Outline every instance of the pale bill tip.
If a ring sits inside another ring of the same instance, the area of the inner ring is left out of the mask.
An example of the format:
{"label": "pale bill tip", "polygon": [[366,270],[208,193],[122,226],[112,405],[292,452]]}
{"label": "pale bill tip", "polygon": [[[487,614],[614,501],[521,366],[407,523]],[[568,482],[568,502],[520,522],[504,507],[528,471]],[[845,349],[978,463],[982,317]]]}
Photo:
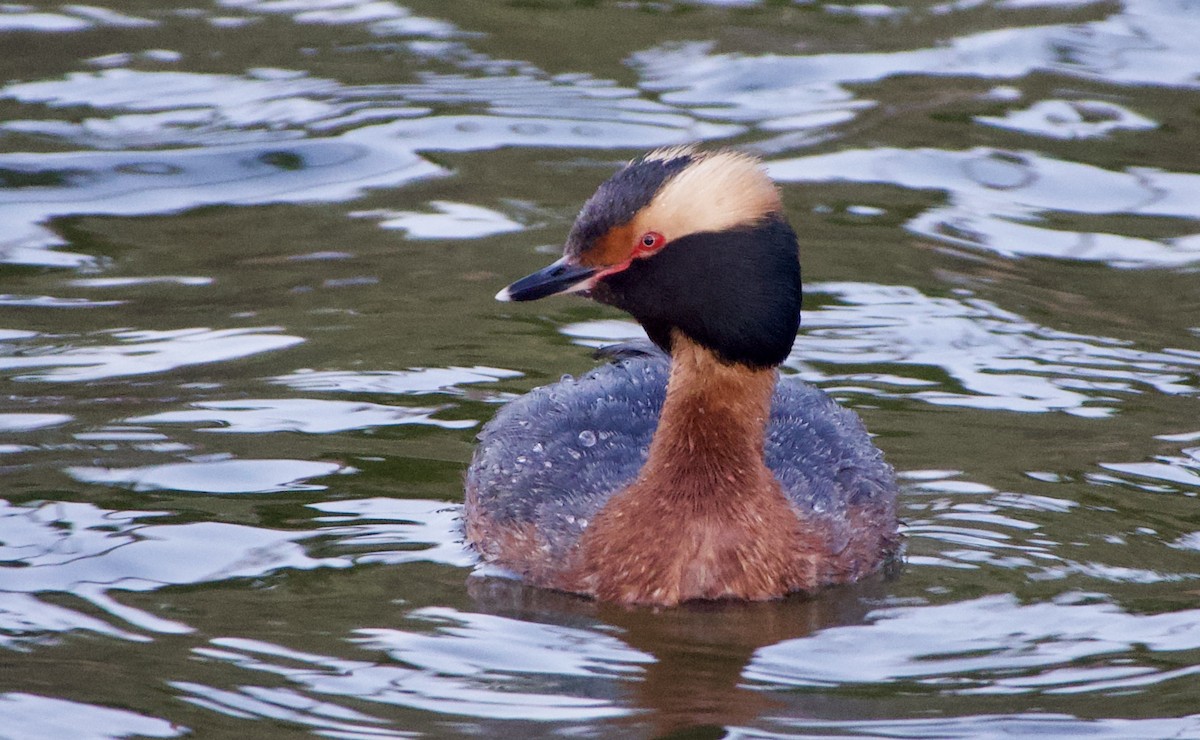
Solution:
{"label": "pale bill tip", "polygon": [[511,302],[511,295],[509,291],[509,287],[506,287],[500,290],[495,296],[495,300],[501,302]]}

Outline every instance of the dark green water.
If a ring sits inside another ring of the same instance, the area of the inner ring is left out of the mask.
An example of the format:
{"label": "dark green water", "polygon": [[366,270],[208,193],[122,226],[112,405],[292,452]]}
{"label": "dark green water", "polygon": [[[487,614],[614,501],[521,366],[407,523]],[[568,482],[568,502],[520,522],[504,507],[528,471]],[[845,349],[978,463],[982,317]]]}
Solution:
{"label": "dark green water", "polygon": [[[894,4],[230,0],[190,4],[110,1],[103,5],[0,4],[0,737],[660,737],[1200,737],[1200,78],[1200,3],[997,0]],[[606,607],[478,574],[458,532],[462,477],[478,427],[515,394],[592,366],[591,346],[637,334],[622,315],[575,298],[518,306],[492,302],[497,288],[552,259],[580,204],[619,163],[648,148],[692,141],[745,148],[765,157],[803,242],[807,316],[788,368],[859,411],[902,478],[909,562],[893,577],[774,604],[699,606],[657,613]]]}

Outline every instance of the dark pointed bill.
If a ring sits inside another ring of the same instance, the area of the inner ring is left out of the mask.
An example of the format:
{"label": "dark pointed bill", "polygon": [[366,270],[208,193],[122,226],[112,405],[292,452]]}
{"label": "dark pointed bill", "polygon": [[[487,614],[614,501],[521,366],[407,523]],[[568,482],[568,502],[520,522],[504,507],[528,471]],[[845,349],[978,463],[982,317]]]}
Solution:
{"label": "dark pointed bill", "polygon": [[598,272],[597,268],[569,263],[564,257],[542,269],[518,280],[499,292],[495,297],[497,301],[529,301],[559,294],[577,292],[588,288],[590,279]]}

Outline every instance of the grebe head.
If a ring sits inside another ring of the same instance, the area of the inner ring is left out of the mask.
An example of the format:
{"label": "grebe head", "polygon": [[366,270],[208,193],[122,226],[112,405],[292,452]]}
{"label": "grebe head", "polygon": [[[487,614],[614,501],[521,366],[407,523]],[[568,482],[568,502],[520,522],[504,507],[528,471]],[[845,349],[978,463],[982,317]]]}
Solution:
{"label": "grebe head", "polygon": [[633,314],[654,342],[669,352],[676,331],[728,362],[758,367],[777,365],[787,358],[798,328],[801,297],[799,257],[795,234],[785,220],[777,190],[755,157],[726,151],[703,153],[688,146],[655,151],[631,162],[605,182],[585,204],[568,236],[562,259],[512,284],[496,295],[498,300],[526,301],[564,293],[583,293]]}

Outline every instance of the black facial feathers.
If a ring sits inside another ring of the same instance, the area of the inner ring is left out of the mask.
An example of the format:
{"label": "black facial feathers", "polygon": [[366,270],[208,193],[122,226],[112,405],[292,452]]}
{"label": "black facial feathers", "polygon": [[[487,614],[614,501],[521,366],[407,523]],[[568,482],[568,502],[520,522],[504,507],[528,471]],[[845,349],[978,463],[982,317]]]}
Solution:
{"label": "black facial feathers", "polygon": [[605,234],[614,228],[630,221],[638,211],[647,205],[667,180],[684,169],[694,161],[694,156],[682,151],[678,156],[665,159],[646,159],[636,160],[619,171],[602,184],[582,208],[567,238],[565,253],[569,256],[578,256]]}
{"label": "black facial feathers", "polygon": [[601,279],[592,291],[593,298],[632,313],[655,343],[669,352],[671,331],[677,329],[718,355],[722,360],[758,367],[777,366],[788,356],[799,326],[801,301],[801,280],[797,239],[792,229],[780,215],[774,214],[757,223],[717,232],[696,233],[676,239],[652,257],[636,260],[626,269]]}

